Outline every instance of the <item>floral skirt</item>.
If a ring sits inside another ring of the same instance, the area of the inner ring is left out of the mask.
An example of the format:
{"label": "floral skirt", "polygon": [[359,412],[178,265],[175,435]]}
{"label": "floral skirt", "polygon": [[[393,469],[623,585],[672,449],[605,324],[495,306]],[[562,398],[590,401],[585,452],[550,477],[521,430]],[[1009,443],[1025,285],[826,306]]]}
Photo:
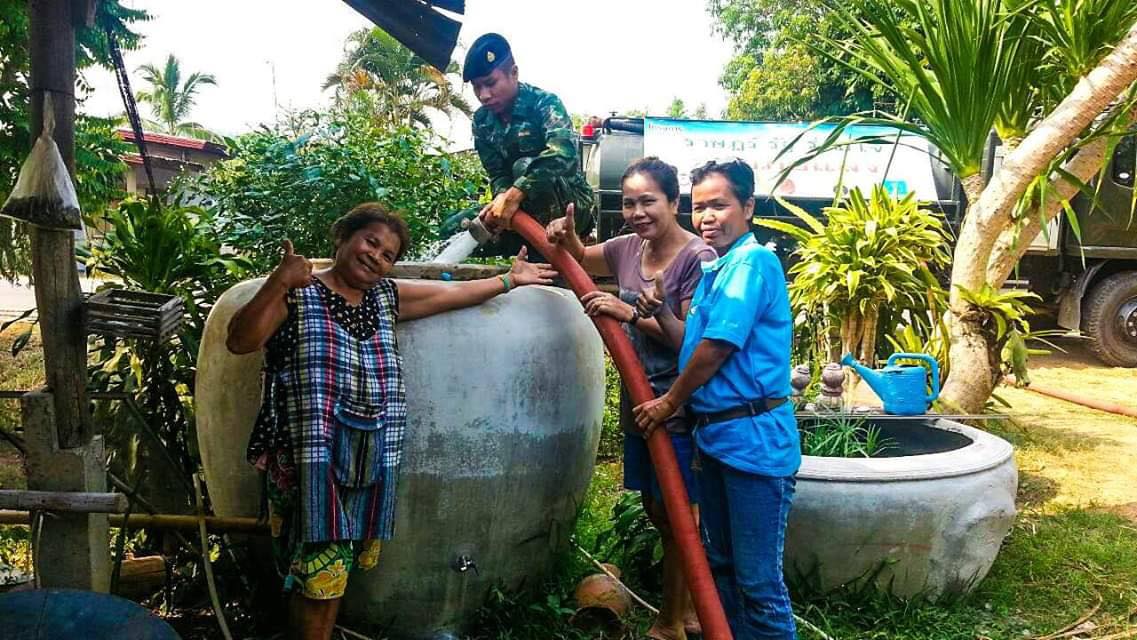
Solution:
{"label": "floral skirt", "polygon": [[295,538],[293,522],[297,510],[299,495],[296,479],[296,471],[290,452],[284,449],[264,453],[256,462],[257,468],[264,471],[265,492],[273,545],[273,553],[278,573],[284,578],[285,592],[297,591],[306,598],[321,600],[342,598],[344,594],[350,572],[354,569],[365,571],[377,566],[381,545],[380,540],[374,539],[360,541],[342,540],[305,543]]}

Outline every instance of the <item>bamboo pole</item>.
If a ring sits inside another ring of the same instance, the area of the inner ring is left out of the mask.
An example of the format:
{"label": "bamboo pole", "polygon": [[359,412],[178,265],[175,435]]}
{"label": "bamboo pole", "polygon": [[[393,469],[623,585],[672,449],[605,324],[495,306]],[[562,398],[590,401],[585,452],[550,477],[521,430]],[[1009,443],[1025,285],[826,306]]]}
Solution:
{"label": "bamboo pole", "polygon": [[62,491],[0,490],[0,509],[6,509],[58,511],[76,513],[126,513],[129,501],[125,494],[117,493],[70,492]]}
{"label": "bamboo pole", "polygon": [[[149,528],[171,530],[197,530],[199,517],[191,515],[161,514],[142,514],[132,513],[129,519],[129,525],[133,528]],[[269,534],[269,527],[267,522],[248,517],[229,517],[207,516],[203,518],[208,530],[215,533],[236,533]],[[0,510],[0,525],[30,525],[30,512],[22,510]],[[108,517],[111,526],[122,526],[124,518],[121,514],[113,514]]]}

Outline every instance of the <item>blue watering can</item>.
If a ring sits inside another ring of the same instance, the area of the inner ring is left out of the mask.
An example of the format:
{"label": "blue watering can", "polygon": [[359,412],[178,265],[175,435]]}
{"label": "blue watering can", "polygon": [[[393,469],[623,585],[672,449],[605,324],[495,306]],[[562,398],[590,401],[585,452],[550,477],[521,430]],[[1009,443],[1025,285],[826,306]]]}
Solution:
{"label": "blue watering can", "polygon": [[[884,368],[879,370],[873,370],[854,360],[851,354],[845,354],[840,363],[854,368],[882,400],[885,413],[895,415],[920,415],[925,413],[930,403],[938,397],[940,388],[938,363],[935,359],[925,354],[905,353],[895,353],[889,357]],[[894,365],[895,360],[921,360],[926,363],[930,369],[932,378],[930,394],[926,393],[926,383],[927,373],[924,366],[902,366]]]}

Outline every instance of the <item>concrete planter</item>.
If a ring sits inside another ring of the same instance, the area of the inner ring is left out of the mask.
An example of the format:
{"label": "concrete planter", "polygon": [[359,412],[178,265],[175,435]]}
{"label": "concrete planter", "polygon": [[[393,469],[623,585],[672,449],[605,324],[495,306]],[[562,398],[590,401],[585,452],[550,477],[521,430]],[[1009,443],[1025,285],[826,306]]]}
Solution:
{"label": "concrete planter", "polygon": [[968,592],[985,577],[1014,521],[1017,474],[1010,444],[994,435],[948,420],[930,418],[869,420],[898,445],[885,457],[866,459],[804,457],[786,537],[785,572],[790,580],[822,592],[845,586],[862,586],[871,581],[879,589],[903,597],[938,597]]}

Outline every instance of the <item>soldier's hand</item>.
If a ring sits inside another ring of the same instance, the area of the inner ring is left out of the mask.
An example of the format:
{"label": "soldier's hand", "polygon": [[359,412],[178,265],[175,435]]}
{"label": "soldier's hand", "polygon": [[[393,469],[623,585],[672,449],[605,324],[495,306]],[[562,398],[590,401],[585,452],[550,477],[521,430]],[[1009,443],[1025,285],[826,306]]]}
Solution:
{"label": "soldier's hand", "polygon": [[515,187],[511,187],[495,197],[493,201],[483,209],[483,219],[493,227],[510,229],[513,215],[517,212],[524,197],[524,192]]}
{"label": "soldier's hand", "polygon": [[575,207],[571,202],[566,209],[566,214],[564,217],[552,220],[546,227],[546,233],[547,239],[550,243],[555,245],[566,244],[573,244],[573,239],[577,236],[574,217]]}
{"label": "soldier's hand", "polygon": [[304,288],[311,284],[313,266],[311,262],[302,255],[296,254],[291,241],[286,239],[282,242],[283,255],[279,264],[270,275],[270,279],[274,279],[287,289]]}
{"label": "soldier's hand", "polygon": [[493,204],[492,202],[487,204],[482,208],[477,217],[491,233],[495,234],[501,231],[502,228],[496,219],[490,216],[490,214]]}

